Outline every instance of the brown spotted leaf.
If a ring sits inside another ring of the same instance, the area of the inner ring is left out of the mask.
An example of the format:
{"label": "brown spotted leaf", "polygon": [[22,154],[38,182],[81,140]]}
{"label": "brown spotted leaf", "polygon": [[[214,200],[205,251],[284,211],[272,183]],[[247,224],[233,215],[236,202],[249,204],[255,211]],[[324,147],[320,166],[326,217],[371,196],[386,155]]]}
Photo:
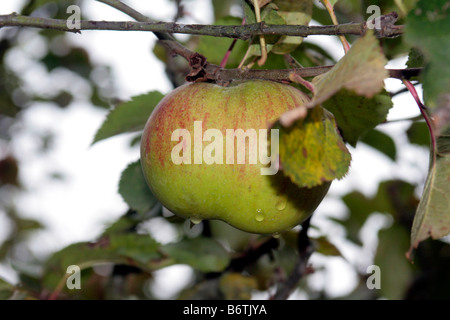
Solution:
{"label": "brown spotted leaf", "polygon": [[327,182],[344,177],[350,167],[351,156],[337,130],[334,118],[331,113],[318,106],[309,111],[305,119],[301,119],[297,121],[289,128],[282,127],[278,122],[275,127],[279,129],[280,141],[279,150],[281,167],[285,174],[290,177],[292,181],[301,187],[313,187],[321,184]]}

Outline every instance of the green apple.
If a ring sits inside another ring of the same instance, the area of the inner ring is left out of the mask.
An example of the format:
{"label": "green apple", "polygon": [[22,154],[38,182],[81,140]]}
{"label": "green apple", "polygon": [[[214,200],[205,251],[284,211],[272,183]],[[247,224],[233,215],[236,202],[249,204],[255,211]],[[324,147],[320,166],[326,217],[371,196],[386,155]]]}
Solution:
{"label": "green apple", "polygon": [[241,230],[253,233],[273,234],[290,229],[308,218],[324,198],[330,186],[330,182],[311,188],[299,188],[278,169],[277,130],[271,129],[272,124],[285,112],[308,102],[308,96],[291,86],[271,81],[254,80],[235,83],[227,87],[209,83],[185,84],[164,97],[149,118],[144,130],[141,143],[141,162],[145,178],[153,193],[165,207],[177,215],[190,219],[195,223],[203,219],[220,219]]}

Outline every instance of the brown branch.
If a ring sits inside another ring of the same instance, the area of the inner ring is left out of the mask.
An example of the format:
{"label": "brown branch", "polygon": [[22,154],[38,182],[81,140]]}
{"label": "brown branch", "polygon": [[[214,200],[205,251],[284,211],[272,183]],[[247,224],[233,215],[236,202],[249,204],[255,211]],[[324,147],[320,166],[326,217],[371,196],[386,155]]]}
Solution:
{"label": "brown branch", "polygon": [[248,266],[256,262],[260,258],[264,255],[271,254],[271,252],[279,247],[279,243],[278,239],[271,237],[267,238],[267,239],[260,243],[255,247],[251,247],[241,254],[231,260],[226,271],[241,272]]}
{"label": "brown branch", "polygon": [[[16,14],[0,15],[0,28],[8,26],[27,27],[32,27],[70,32],[80,32],[80,30],[110,30],[133,31],[151,31],[168,50],[172,55],[180,55],[190,62],[192,70],[188,77],[188,81],[214,81],[220,83],[225,83],[235,80],[266,79],[278,81],[290,81],[289,76],[293,72],[302,77],[313,77],[331,70],[332,66],[324,66],[307,68],[271,70],[224,69],[209,63],[205,58],[182,45],[173,38],[172,33],[181,33],[229,37],[237,39],[247,39],[257,35],[271,35],[275,34],[293,36],[326,35],[336,35],[347,34],[364,35],[367,30],[366,23],[357,23],[326,26],[271,25],[265,25],[264,22],[249,25],[231,26],[196,25],[187,25],[171,23],[154,22],[149,18],[118,0],[97,0],[129,15],[139,22],[127,21],[80,21],[80,29],[74,29],[68,28],[66,20],[41,18],[22,16]],[[396,26],[392,24],[396,21],[397,14],[393,13],[382,17],[381,28],[375,31],[379,37],[390,37],[400,35],[403,31],[403,26]],[[407,79],[420,73],[421,68],[403,69],[389,70],[390,78]]]}
{"label": "brown branch", "polygon": [[[207,79],[222,83],[234,80],[246,80],[267,79],[271,80],[291,82],[290,78],[290,74],[294,72],[303,78],[313,77],[328,72],[334,65],[301,68],[262,70],[240,69],[223,69],[216,65],[210,64],[207,61],[203,67],[206,74],[202,79]],[[409,68],[407,69],[388,69],[389,77],[400,79],[407,79],[420,74],[422,68]],[[198,81],[192,78],[188,81]]]}
{"label": "brown branch", "polygon": [[288,279],[283,283],[279,286],[275,294],[271,299],[274,300],[286,300],[295,289],[303,276],[309,273],[308,262],[310,257],[314,251],[314,247],[309,238],[307,234],[310,225],[310,221],[311,217],[303,222],[301,231],[299,232],[297,242],[298,251],[298,255],[299,255],[294,268]]}
{"label": "brown branch", "polygon": [[[184,24],[179,24],[171,22],[154,22],[147,17],[138,12],[119,1],[105,0],[97,0],[114,7],[136,19],[138,21],[94,21],[86,20],[80,21],[80,28],[76,29],[67,27],[67,21],[63,19],[55,19],[32,17],[19,15],[14,13],[6,15],[0,15],[0,28],[9,26],[22,27],[30,27],[55,30],[78,33],[83,30],[137,31],[142,31],[153,32],[159,39],[163,38],[167,41],[167,34],[173,34],[175,33],[197,35],[205,35],[219,37],[226,37],[244,40],[250,40],[253,36],[264,35],[282,35],[306,37],[316,35],[344,35],[349,34],[362,36],[366,33],[367,29],[366,23],[355,23],[335,25],[319,26],[287,25],[268,25],[263,22],[244,25],[234,25],[230,26],[220,25]],[[375,30],[376,37],[394,37],[403,34],[403,26],[398,26],[388,23]]]}

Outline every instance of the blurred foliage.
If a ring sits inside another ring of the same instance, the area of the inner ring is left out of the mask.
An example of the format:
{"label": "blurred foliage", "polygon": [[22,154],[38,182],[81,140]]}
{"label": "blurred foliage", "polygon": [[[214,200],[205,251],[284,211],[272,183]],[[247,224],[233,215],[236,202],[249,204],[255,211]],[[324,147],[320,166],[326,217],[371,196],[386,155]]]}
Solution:
{"label": "blurred foliage", "polygon": [[[93,108],[113,108],[94,142],[125,132],[138,132],[130,141],[131,146],[138,144],[144,121],[162,96],[156,91],[116,106],[114,83],[103,79],[113,79],[109,66],[92,62],[89,49],[73,43],[63,32],[44,30],[11,28],[0,30],[0,214],[7,223],[7,234],[2,236],[0,246],[0,264],[12,266],[19,281],[15,286],[0,278],[0,299],[157,299],[161,296],[155,283],[158,270],[178,264],[188,265],[193,272],[184,287],[170,297],[174,299],[250,299],[256,293],[272,293],[278,282],[285,280],[293,270],[297,255],[297,229],[274,236],[255,235],[239,231],[220,221],[203,221],[196,225],[165,212],[146,186],[138,162],[133,163],[123,172],[118,191],[130,207],[129,211],[105,228],[104,232],[88,242],[75,243],[47,257],[38,259],[25,249],[36,231],[45,227],[41,222],[29,219],[16,207],[14,199],[21,193],[28,192],[21,184],[21,155],[12,152],[17,124],[28,111],[40,102],[62,109],[73,108],[80,99],[89,101]],[[450,299],[450,246],[448,241],[425,240],[414,252],[414,265],[404,257],[409,247],[410,232],[419,199],[417,195],[422,186],[398,179],[380,182],[374,194],[368,194],[353,189],[338,199],[345,207],[345,217],[326,216],[326,221],[345,234],[335,243],[335,234],[312,223],[314,254],[325,259],[343,259],[356,275],[357,282],[352,291],[341,296],[331,296],[324,285],[315,285],[306,280],[300,282],[298,290],[311,299]],[[55,72],[63,70],[73,79],[81,79],[92,89],[86,98],[73,89],[54,86],[53,91],[44,93],[29,87],[24,73],[16,67],[11,55],[18,53],[31,37],[46,47],[42,55],[30,55],[27,62],[44,69],[48,78]],[[270,52],[265,66],[253,68],[278,69],[292,67],[292,63],[305,67],[336,64],[329,49],[309,42],[297,43],[287,48]],[[383,102],[383,111],[379,118],[358,128],[346,127],[339,118],[338,126],[346,141],[355,147],[357,139],[382,154],[394,165],[401,151],[393,136],[372,127],[384,121],[390,102]],[[399,13],[399,24],[403,24],[416,4],[414,0],[389,0],[369,1],[350,0],[333,2],[339,23],[363,22],[372,14],[365,9],[370,5],[378,5],[384,14],[394,11]],[[380,44],[387,59],[409,56],[408,67],[424,66],[423,43],[417,49],[399,38],[379,39]],[[67,5],[82,5],[87,1],[26,0],[21,14],[52,18],[65,18]],[[206,55],[209,61],[219,65],[232,42],[230,38],[196,37],[184,41],[185,45]],[[184,60],[169,53],[156,42],[152,53],[165,65],[167,77],[175,87],[183,83],[188,66]],[[244,15],[241,1],[211,0],[215,24],[240,24]],[[426,125],[422,122],[412,122],[403,137],[411,144],[429,147],[430,139]],[[81,266],[80,279],[82,290],[69,290],[65,285],[68,276],[67,267],[71,265]],[[240,64],[249,43],[238,40],[232,51],[226,67],[233,68]],[[370,264],[377,264],[381,270],[381,289],[370,290],[366,284],[370,275],[365,271]],[[175,240],[168,243],[158,241],[149,225],[159,228],[162,223],[175,231]],[[341,106],[341,118],[352,119],[360,106],[365,106],[368,114],[377,101],[366,98],[357,106],[353,105],[347,109]],[[328,13],[317,0],[312,6],[312,19],[321,24],[332,24]],[[370,257],[368,264],[360,265],[350,261],[344,254],[347,245]],[[177,18],[189,21],[189,6],[191,1],[171,1],[172,6],[178,4]],[[52,148],[53,132],[38,134],[42,147],[37,150],[43,155]],[[282,24],[287,18],[272,6],[263,13]],[[366,249],[363,233],[366,229],[377,239],[375,248]],[[381,217],[385,222],[379,231],[369,225],[374,217]],[[317,274],[325,278],[326,272],[320,264],[312,266]],[[442,58],[426,52],[426,56],[435,63]],[[347,105],[350,98],[346,92],[341,104]],[[431,93],[435,83],[428,79]],[[347,37],[353,44],[357,37]],[[56,172],[53,177],[57,179],[62,176]],[[270,39],[273,44],[281,38]],[[291,60],[284,56],[289,51]]]}

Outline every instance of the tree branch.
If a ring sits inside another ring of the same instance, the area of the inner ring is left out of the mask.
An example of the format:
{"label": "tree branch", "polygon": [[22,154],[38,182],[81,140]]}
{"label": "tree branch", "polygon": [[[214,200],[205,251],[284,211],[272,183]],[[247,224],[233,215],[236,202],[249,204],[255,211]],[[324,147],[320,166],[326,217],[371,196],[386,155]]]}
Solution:
{"label": "tree branch", "polygon": [[297,286],[301,278],[308,273],[308,262],[310,257],[314,250],[314,247],[309,238],[307,234],[310,224],[311,217],[303,222],[301,231],[299,232],[297,242],[298,252],[299,256],[296,262],[294,269],[287,280],[279,286],[278,290],[272,298],[274,300],[286,300],[294,290]]}
{"label": "tree branch", "polygon": [[[218,66],[206,63],[204,69],[209,76],[206,78],[214,80],[217,82],[226,82],[234,80],[243,80],[266,79],[291,82],[289,75],[294,72],[303,78],[313,77],[328,72],[334,65],[301,68],[285,69],[260,70],[240,69],[223,69],[218,67]],[[422,70],[422,68],[410,68],[408,69],[388,69],[389,77],[399,79],[408,79],[414,76],[418,76]]]}
{"label": "tree branch", "polygon": [[[97,0],[112,6],[136,19],[138,21],[96,21],[86,20],[80,21],[80,29],[68,28],[66,20],[32,17],[18,15],[14,13],[6,15],[0,15],[0,28],[9,26],[22,27],[30,27],[55,30],[78,33],[83,30],[137,31],[142,31],[153,32],[161,40],[175,39],[166,35],[175,33],[197,35],[205,35],[219,37],[226,37],[244,40],[250,40],[253,36],[264,35],[282,35],[306,37],[316,35],[345,35],[347,34],[363,36],[366,32],[367,28],[365,23],[355,23],[335,25],[321,26],[285,25],[268,25],[263,22],[251,24],[230,26],[218,25],[184,24],[180,24],[168,22],[153,22],[147,17],[138,12],[119,1],[105,0]],[[386,24],[379,30],[374,30],[377,37],[394,37],[403,34],[403,26],[397,26],[390,24]]]}
{"label": "tree branch", "polygon": [[[41,18],[24,16],[14,14],[0,15],[0,28],[9,26],[24,27],[31,27],[57,30],[76,33],[82,30],[152,31],[160,42],[174,55],[180,55],[189,61],[192,71],[187,77],[187,81],[214,81],[220,83],[225,83],[235,80],[266,79],[291,82],[289,76],[292,71],[303,78],[316,76],[330,70],[333,66],[323,66],[307,68],[270,70],[225,69],[207,62],[205,57],[188,49],[174,39],[171,33],[179,33],[205,35],[220,37],[229,37],[237,39],[248,39],[256,35],[282,35],[306,37],[312,35],[341,35],[345,34],[364,35],[367,30],[366,23],[357,23],[323,26],[275,25],[267,25],[263,22],[254,24],[234,26],[194,25],[188,25],[172,23],[154,22],[149,18],[118,0],[98,0],[134,18],[138,22],[128,21],[80,21],[80,29],[72,29],[68,27],[66,20]],[[397,16],[394,12],[382,17],[389,17],[389,19],[381,19],[381,28],[375,31],[379,37],[391,37],[400,35],[403,31],[403,26],[393,26]],[[409,69],[395,69],[389,70],[390,77],[400,79],[407,79],[420,73],[421,68],[413,68]]]}

